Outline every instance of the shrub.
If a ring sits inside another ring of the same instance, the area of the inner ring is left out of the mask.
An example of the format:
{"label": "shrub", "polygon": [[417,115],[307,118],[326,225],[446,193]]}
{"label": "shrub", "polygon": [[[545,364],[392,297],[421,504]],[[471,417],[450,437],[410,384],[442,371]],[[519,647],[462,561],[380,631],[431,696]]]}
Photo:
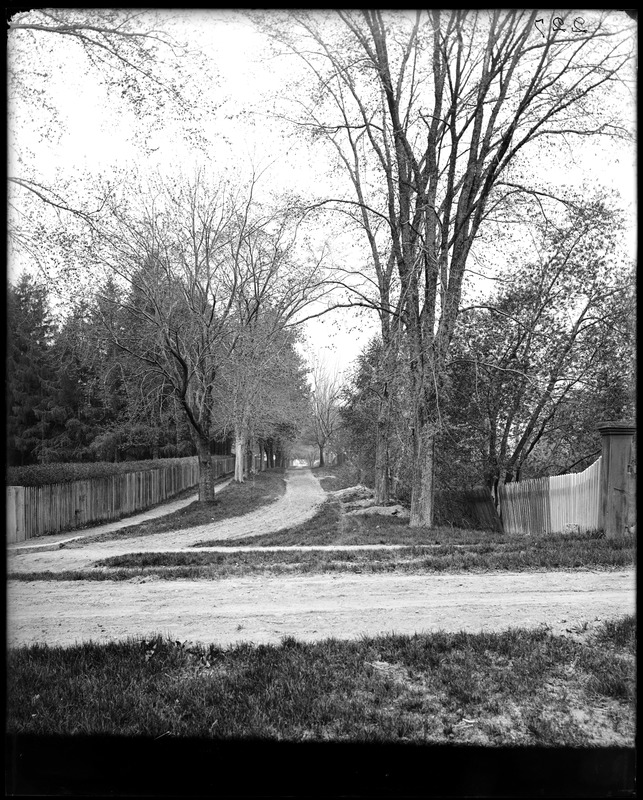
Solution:
{"label": "shrub", "polygon": [[81,463],[57,463],[16,467],[7,467],[6,472],[6,486],[37,486],[70,482],[95,478],[102,478],[117,474],[151,470],[181,464],[184,459],[174,458],[113,463],[109,462]]}

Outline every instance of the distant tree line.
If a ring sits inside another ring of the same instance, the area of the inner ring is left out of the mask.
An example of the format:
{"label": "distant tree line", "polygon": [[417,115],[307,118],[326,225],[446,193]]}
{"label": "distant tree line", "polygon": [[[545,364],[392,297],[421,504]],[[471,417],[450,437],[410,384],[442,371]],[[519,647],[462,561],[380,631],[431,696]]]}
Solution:
{"label": "distant tree line", "polygon": [[[149,346],[141,330],[124,310],[128,303],[138,303],[134,289],[124,294],[110,278],[91,301],[77,301],[56,323],[46,284],[24,273],[15,286],[8,286],[7,309],[6,410],[8,466],[106,461],[113,462],[191,456],[197,451],[188,420],[174,392],[153,371],[142,368],[140,359],[116,345],[110,331],[127,326],[131,336],[140,336],[139,347]],[[243,442],[266,454],[268,464],[282,465],[307,413],[308,392],[305,366],[294,348],[296,334],[285,334],[272,354],[272,381],[265,381],[254,432],[257,440]],[[223,367],[214,407],[220,423],[209,432],[209,446],[212,453],[230,454],[234,445],[230,406],[235,389],[240,400],[238,383],[241,357]]]}
{"label": "distant tree line", "polygon": [[302,214],[287,208],[262,205],[254,199],[256,180],[232,190],[227,184],[208,184],[200,173],[192,180],[126,188],[89,227],[90,238],[82,246],[85,265],[99,276],[91,293],[84,297],[70,286],[61,322],[54,324],[46,286],[25,275],[9,293],[9,356],[7,366],[8,447],[10,464],[172,457],[197,454],[200,466],[200,500],[213,500],[212,451],[235,454],[235,480],[242,481],[252,465],[252,453],[261,453],[263,466],[283,465],[309,411],[308,371],[297,349],[301,311],[325,293],[325,270],[322,263],[299,245]]}

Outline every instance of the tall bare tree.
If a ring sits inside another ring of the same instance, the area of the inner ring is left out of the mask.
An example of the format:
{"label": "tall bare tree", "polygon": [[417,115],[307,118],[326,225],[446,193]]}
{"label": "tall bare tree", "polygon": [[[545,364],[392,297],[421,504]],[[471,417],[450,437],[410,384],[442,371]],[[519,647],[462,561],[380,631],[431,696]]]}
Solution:
{"label": "tall bare tree", "polygon": [[311,427],[312,437],[319,451],[319,466],[325,466],[325,451],[329,445],[334,444],[333,440],[337,433],[341,423],[340,407],[341,383],[337,371],[318,360],[313,364],[312,375],[313,387],[311,393]]}
{"label": "tall bare tree", "polygon": [[[211,81],[208,60],[196,48],[178,40],[173,30],[173,14],[162,10],[111,8],[44,8],[16,11],[8,21],[7,55],[8,95],[8,125],[10,160],[8,177],[9,233],[11,245],[43,264],[38,240],[52,232],[37,222],[42,203],[69,225],[73,217],[84,223],[98,223],[102,213],[108,209],[113,184],[119,183],[119,176],[112,174],[111,181],[99,182],[95,176],[83,183],[61,175],[54,184],[42,175],[41,164],[20,144],[26,129],[51,142],[57,141],[65,132],[64,116],[49,95],[57,69],[68,70],[70,79],[86,72],[94,76],[97,86],[107,89],[106,118],[117,117],[120,109],[132,110],[142,125],[143,137],[138,143],[148,155],[149,126],[158,127],[169,113],[180,119],[192,142],[205,147],[204,121],[216,108],[198,92],[194,76],[206,73]],[[65,46],[64,59],[60,58],[60,42]]]}
{"label": "tall bare tree", "polygon": [[[110,226],[102,229],[97,237],[95,256],[99,263],[130,289],[126,299],[103,297],[103,302],[118,304],[124,313],[117,316],[118,326],[104,318],[114,343],[140,361],[141,369],[157,376],[156,384],[175,396],[190,425],[200,464],[199,498],[204,502],[214,498],[210,443],[213,433],[221,428],[217,413],[218,385],[238,354],[261,328],[264,343],[300,320],[303,309],[324,294],[324,275],[319,262],[301,258],[296,249],[300,217],[259,208],[253,198],[254,182],[233,194],[224,184],[212,189],[200,177],[192,184],[163,187],[154,195],[142,196],[139,209],[114,207]],[[247,396],[255,384],[240,385],[235,401],[251,409]],[[244,424],[248,418],[242,414],[234,421]]]}
{"label": "tall bare tree", "polygon": [[[287,113],[319,139],[332,139],[339,153],[339,165],[347,171],[354,192],[329,198],[337,208],[354,208],[368,239],[376,276],[383,275],[390,256],[395,266],[412,397],[413,482],[410,525],[431,526],[433,517],[434,453],[448,357],[474,242],[498,216],[511,214],[512,204],[523,195],[536,199],[548,189],[529,177],[529,157],[542,157],[557,141],[572,146],[577,137],[626,135],[614,106],[601,101],[627,80],[634,53],[633,23],[622,13],[599,12],[582,19],[577,12],[554,14],[527,10],[398,12],[370,11],[291,12],[285,25],[269,17],[261,21],[284,50],[304,60],[316,84],[305,96],[301,91]],[[388,313],[387,286],[379,286],[378,307]]]}

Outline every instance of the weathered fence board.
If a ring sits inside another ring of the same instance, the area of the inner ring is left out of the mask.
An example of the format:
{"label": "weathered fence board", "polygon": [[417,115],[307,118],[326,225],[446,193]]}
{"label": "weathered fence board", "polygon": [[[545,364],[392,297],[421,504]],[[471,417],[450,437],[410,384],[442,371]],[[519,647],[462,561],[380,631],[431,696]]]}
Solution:
{"label": "weathered fence board", "polygon": [[595,530],[599,525],[599,519],[601,488],[600,482],[601,472],[601,458],[582,473],[551,477],[550,482],[551,512],[551,527],[553,531],[563,531],[567,525],[578,525],[581,531]]}
{"label": "weathered fence board", "polygon": [[7,539],[8,543],[20,542],[26,540],[24,523],[24,487],[7,487],[6,521]]}
{"label": "weathered fence board", "polygon": [[578,526],[579,532],[599,529],[601,457],[596,462],[581,473],[535,479],[500,485],[499,490],[500,511],[504,532],[512,534],[534,535],[564,532],[568,526]]}
{"label": "weathered fence board", "polygon": [[[158,469],[119,474],[101,478],[33,487],[6,487],[7,507],[6,518],[8,543],[15,543],[48,534],[81,528],[91,523],[119,519],[132,513],[146,509],[198,484],[198,461],[196,457],[187,457],[179,464],[175,463]],[[234,468],[234,457],[214,458],[215,477],[233,472]]]}
{"label": "weathered fence board", "polygon": [[[90,524],[113,520],[144,510],[198,484],[198,458],[193,456],[181,460],[181,464],[176,463],[156,469],[125,473],[100,478],[34,487],[6,487],[7,506],[6,517],[6,543],[16,543],[44,535],[82,528]],[[215,479],[234,472],[235,458],[213,456],[213,468]],[[255,470],[260,468],[260,457],[255,455]]]}

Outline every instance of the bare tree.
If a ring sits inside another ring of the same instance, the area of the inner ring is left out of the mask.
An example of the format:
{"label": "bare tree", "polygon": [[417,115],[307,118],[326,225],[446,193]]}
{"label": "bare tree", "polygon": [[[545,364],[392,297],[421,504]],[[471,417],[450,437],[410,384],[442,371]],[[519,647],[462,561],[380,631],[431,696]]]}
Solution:
{"label": "bare tree", "polygon": [[[64,40],[67,54],[64,68],[75,74],[83,68],[95,74],[97,82],[107,87],[112,101],[125,104],[141,120],[162,118],[172,108],[189,128],[192,142],[205,144],[201,133],[203,119],[214,109],[196,90],[192,83],[194,74],[207,71],[208,65],[202,53],[172,35],[172,14],[152,9],[87,8],[47,8],[16,12],[8,22],[8,128],[10,141],[19,141],[24,126],[34,127],[33,106],[48,114],[40,132],[44,139],[55,140],[61,135],[63,125],[59,109],[49,99],[49,85],[53,66],[51,45]],[[30,197],[38,206],[43,203],[68,222],[71,216],[86,224],[99,223],[101,215],[108,207],[112,190],[109,182],[101,186],[93,178],[90,189],[91,199],[78,197],[78,187],[61,178],[53,185],[39,174],[38,164],[31,158],[20,158],[10,166],[8,203],[11,213],[8,229],[13,245],[38,258],[37,240],[43,233],[35,223],[36,214],[29,214],[25,225],[25,197]],[[110,113],[118,113],[115,105]]]}
{"label": "bare tree", "polygon": [[[142,374],[147,370],[157,376],[156,384],[175,396],[190,425],[200,464],[199,498],[204,502],[214,498],[210,448],[211,434],[221,428],[221,420],[216,418],[219,382],[254,335],[257,342],[260,329],[266,343],[299,320],[303,309],[326,291],[319,262],[299,260],[296,247],[300,217],[259,208],[253,199],[254,179],[246,190],[232,194],[224,184],[211,190],[200,177],[191,184],[160,189],[156,195],[142,196],[140,210],[114,207],[110,226],[102,229],[96,243],[95,258],[130,290],[125,300],[103,296],[104,303],[118,304],[123,313],[115,317],[117,324],[104,317],[114,343],[140,361]],[[255,383],[244,384],[235,398],[244,408],[234,420],[246,423],[247,396]]]}
{"label": "bare tree", "polygon": [[300,357],[294,348],[297,330],[286,326],[277,309],[267,302],[250,320],[242,310],[232,323],[236,327],[234,348],[223,363],[216,389],[217,403],[222,430],[233,435],[235,446],[235,480],[242,482],[246,471],[244,454],[247,447],[252,453],[257,447],[262,455],[265,448],[268,466],[272,466],[276,441],[280,441],[288,428],[290,439],[295,439],[303,419],[303,410],[306,406],[307,391],[304,366]]}
{"label": "bare tree", "polygon": [[[618,245],[624,231],[617,216],[601,199],[584,198],[584,205],[569,210],[564,225],[549,232],[540,249],[539,260],[516,265],[507,283],[489,301],[462,309],[453,361],[453,379],[470,414],[470,428],[481,427],[485,481],[494,490],[501,483],[518,480],[534,448],[556,430],[569,402],[597,389],[609,359],[627,364],[626,337],[619,329],[632,305],[634,293],[629,271],[619,262]],[[582,415],[582,403],[577,403],[577,423]],[[578,423],[578,440],[586,433]]]}
{"label": "bare tree", "polygon": [[[558,25],[539,12],[526,10],[397,12],[370,11],[329,13],[292,11],[285,26],[269,17],[262,22],[284,49],[304,60],[315,81],[314,89],[295,98],[294,122],[336,143],[340,162],[352,182],[353,193],[329,198],[328,203],[361,216],[375,265],[375,275],[385,274],[389,256],[395,264],[400,317],[412,393],[413,482],[410,525],[431,526],[433,517],[434,447],[440,425],[446,366],[474,241],[498,216],[511,213],[512,204],[523,195],[538,200],[542,187],[521,175],[529,156],[539,156],[555,142],[572,144],[575,137],[627,135],[616,113],[598,99],[627,80],[634,52],[633,24],[622,13],[596,13],[586,22],[575,12],[561,14]],[[388,284],[381,286],[375,281],[383,314],[393,311],[387,301]]]}
{"label": "bare tree", "polygon": [[341,423],[340,407],[341,385],[338,373],[318,360],[314,364],[312,371],[311,413],[312,411],[311,425],[312,437],[319,451],[319,466],[325,466],[325,450],[332,443]]}

